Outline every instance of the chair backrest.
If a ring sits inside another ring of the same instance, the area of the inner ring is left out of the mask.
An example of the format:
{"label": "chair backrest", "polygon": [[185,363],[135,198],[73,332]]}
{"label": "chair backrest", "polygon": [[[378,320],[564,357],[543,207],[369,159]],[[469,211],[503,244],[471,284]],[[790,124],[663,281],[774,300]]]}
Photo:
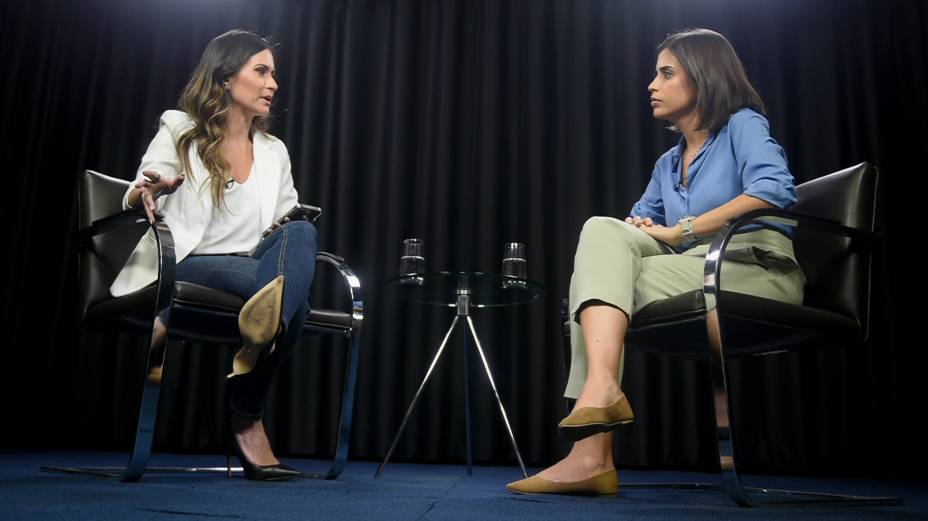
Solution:
{"label": "chair backrest", "polygon": [[[79,264],[79,316],[82,322],[88,309],[99,302],[111,298],[109,287],[142,235],[148,227],[145,222],[138,225],[126,227],[96,236],[90,241],[82,245],[78,258]],[[122,211],[122,198],[131,183],[127,181],[110,177],[87,169],[82,175],[80,182],[78,208],[80,229],[89,226],[95,221]]]}
{"label": "chair backrest", "polygon": [[[795,242],[796,254],[807,279],[804,304],[841,313],[858,321],[864,334],[867,329],[869,307],[870,271],[872,257],[871,253],[850,246],[851,240],[830,238],[820,233],[800,228],[796,232]],[[796,186],[798,201],[792,208],[795,212],[831,220],[847,226],[873,232],[875,227],[878,180],[878,170],[867,162],[854,166]]]}

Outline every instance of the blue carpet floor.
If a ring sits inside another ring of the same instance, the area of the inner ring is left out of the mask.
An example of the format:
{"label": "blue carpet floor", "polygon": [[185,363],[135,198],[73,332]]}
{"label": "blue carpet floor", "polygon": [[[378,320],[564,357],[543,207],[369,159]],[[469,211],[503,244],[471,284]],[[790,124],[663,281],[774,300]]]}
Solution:
{"label": "blue carpet floor", "polygon": [[[474,467],[473,477],[468,477],[464,466],[390,463],[381,479],[374,479],[375,462],[350,462],[339,480],[301,479],[279,483],[249,482],[239,476],[229,480],[224,474],[147,474],[140,483],[123,484],[107,478],[40,471],[39,465],[78,466],[120,466],[126,462],[123,454],[74,452],[0,453],[0,520],[47,520],[70,519],[101,520],[233,519],[252,520],[467,520],[656,520],[747,519],[840,520],[928,519],[928,491],[925,483],[882,480],[827,480],[807,478],[755,477],[747,484],[876,495],[902,495],[903,505],[886,507],[815,506],[748,509],[737,507],[720,491],[623,490],[618,497],[596,498],[512,495],[502,485],[520,476],[515,467]],[[627,483],[665,481],[714,481],[714,476],[662,471],[620,471],[620,480]],[[222,456],[155,454],[151,466],[223,466]],[[284,462],[309,471],[323,471],[323,461],[290,459]]]}

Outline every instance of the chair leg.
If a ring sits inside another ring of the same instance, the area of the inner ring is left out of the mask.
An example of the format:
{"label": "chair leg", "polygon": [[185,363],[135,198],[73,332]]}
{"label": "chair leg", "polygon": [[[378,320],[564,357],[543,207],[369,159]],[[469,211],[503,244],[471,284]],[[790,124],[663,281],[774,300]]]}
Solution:
{"label": "chair leg", "polygon": [[336,445],[336,450],[332,465],[323,477],[326,479],[334,479],[338,477],[346,465],[350,439],[359,361],[360,333],[360,325],[356,330],[347,334],[347,346],[345,380]]}
{"label": "chair leg", "polygon": [[160,378],[156,380],[148,377],[148,371],[146,371],[140,402],[137,429],[130,458],[126,468],[119,477],[120,482],[134,482],[139,480],[146,469],[151,452],[151,448],[153,441],[154,431],[161,386]]}
{"label": "chair leg", "polygon": [[167,330],[152,335],[152,339],[149,343],[148,355],[144,370],[141,374],[141,396],[139,402],[139,412],[136,432],[127,467],[75,467],[41,466],[40,470],[92,475],[119,479],[123,482],[138,482],[144,474],[161,473],[227,473],[226,467],[149,467],[148,463],[150,458],[161,386],[161,378],[167,343]]}
{"label": "chair leg", "polygon": [[117,478],[123,482],[138,482],[147,469],[150,457],[162,380],[168,333],[167,325],[159,330],[157,318],[152,320],[152,333],[149,338],[146,360],[143,370],[140,374],[140,394],[137,427],[129,460],[125,468],[113,467],[100,467],[74,468],[50,466],[42,466],[41,470],[47,470],[86,474]]}
{"label": "chair leg", "polygon": [[733,501],[742,506],[753,506],[753,503],[743,488],[736,466],[735,442],[730,415],[730,401],[721,332],[717,308],[706,313],[706,321],[710,354],[710,373],[713,391],[713,399],[721,474],[724,487]]}
{"label": "chair leg", "polygon": [[725,490],[730,498],[743,507],[799,505],[804,506],[827,505],[884,506],[901,504],[902,500],[898,497],[857,496],[806,491],[773,489],[743,486],[737,468],[737,456],[730,412],[731,397],[729,392],[722,337],[723,329],[720,324],[717,309],[713,305],[711,310],[706,313],[707,341],[710,351],[710,369],[719,453],[722,483],[676,482],[652,483],[622,483],[623,489]]}
{"label": "chair leg", "polygon": [[[733,431],[731,417],[731,396],[729,392],[725,360],[724,329],[720,322],[717,306],[706,313],[706,322],[710,352],[710,373],[713,389],[713,397],[722,481],[722,486],[733,501],[742,506],[748,507],[778,505],[838,505],[881,506],[901,504],[902,500],[898,497],[859,496],[817,492],[749,487],[743,486],[737,467],[736,439]],[[698,484],[697,488],[708,488]]]}

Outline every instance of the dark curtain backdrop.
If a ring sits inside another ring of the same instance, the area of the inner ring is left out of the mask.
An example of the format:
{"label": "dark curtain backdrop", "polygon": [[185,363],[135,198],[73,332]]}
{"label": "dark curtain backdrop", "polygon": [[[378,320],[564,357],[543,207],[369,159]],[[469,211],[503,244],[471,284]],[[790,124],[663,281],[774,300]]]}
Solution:
{"label": "dark curtain backdrop", "polygon": [[[3,301],[3,447],[126,449],[134,428],[134,381],[142,341],[113,333],[81,332],[76,318],[76,179],[85,168],[131,179],[163,109],[171,108],[207,41],[229,28],[256,29],[282,42],[276,54],[280,85],[272,131],[288,144],[300,200],[326,208],[319,225],[322,248],[345,255],[363,281],[366,312],[351,458],[381,459],[452,316],[448,310],[401,303],[388,296],[383,284],[396,272],[402,238],[424,238],[429,269],[497,270],[505,241],[526,242],[530,277],[544,284],[547,296],[536,304],[476,313],[475,319],[527,463],[548,465],[567,450],[553,428],[564,412],[559,303],[566,294],[578,232],[589,215],[625,216],[648,182],[654,160],[678,138],[650,116],[646,88],[653,75],[654,49],[667,32],[690,26],[708,26],[728,36],[768,105],[772,132],[787,151],[798,183],[867,159],[882,169],[882,227],[889,259],[877,266],[873,338],[862,349],[817,351],[733,363],[736,427],[746,441],[743,456],[747,469],[862,474],[913,473],[926,463],[921,404],[924,398],[920,282],[911,275],[925,231],[917,200],[924,187],[928,126],[928,9],[923,2],[753,0],[569,1],[391,1],[89,0],[74,2],[4,2],[0,7],[2,58],[0,109],[6,244]],[[639,420],[618,435],[617,456],[621,465],[712,469],[716,462],[705,365],[630,352],[626,366],[626,386]],[[343,359],[335,341],[307,339],[281,373],[265,417],[274,445],[281,454],[319,457],[331,451]],[[222,378],[234,348],[191,344],[169,352],[155,450],[217,451]],[[440,366],[396,454],[396,460],[463,461],[464,450],[461,342],[457,342]],[[509,465],[515,460],[475,358],[471,362],[475,460]],[[316,302],[333,297],[334,286],[320,273]]]}

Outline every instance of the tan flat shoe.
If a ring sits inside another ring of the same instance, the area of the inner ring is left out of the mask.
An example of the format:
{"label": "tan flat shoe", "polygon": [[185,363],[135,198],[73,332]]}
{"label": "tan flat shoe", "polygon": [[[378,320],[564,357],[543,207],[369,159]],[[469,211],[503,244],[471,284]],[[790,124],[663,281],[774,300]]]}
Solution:
{"label": "tan flat shoe", "polygon": [[573,482],[557,482],[548,480],[537,475],[507,484],[506,487],[509,491],[522,494],[556,494],[592,496],[613,495],[618,494],[619,484],[616,470],[613,469],[584,480]]}
{"label": "tan flat shoe", "polygon": [[252,371],[257,361],[258,355],[275,337],[280,326],[284,280],[284,276],[278,276],[252,296],[243,306],[239,314],[238,323],[244,346],[236,354],[233,360],[233,372],[229,374],[227,378]]}
{"label": "tan flat shoe", "polygon": [[631,423],[634,419],[634,414],[626,397],[623,393],[617,400],[607,407],[584,407],[575,411],[561,421],[558,426],[559,434],[567,441],[577,441],[596,434],[610,431],[620,425]]}

